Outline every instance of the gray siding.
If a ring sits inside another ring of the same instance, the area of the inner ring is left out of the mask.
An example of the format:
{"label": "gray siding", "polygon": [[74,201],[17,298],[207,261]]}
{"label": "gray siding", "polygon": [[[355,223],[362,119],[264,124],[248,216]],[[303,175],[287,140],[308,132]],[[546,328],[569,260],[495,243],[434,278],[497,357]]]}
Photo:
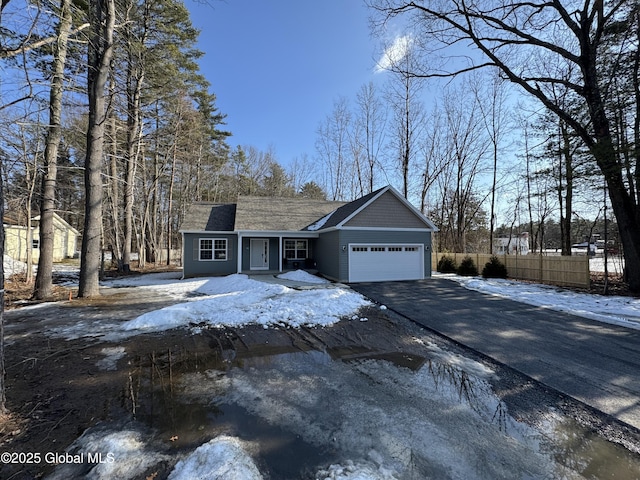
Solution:
{"label": "gray siding", "polygon": [[412,211],[408,208],[390,192],[385,193],[353,218],[343,225],[347,227],[377,227],[400,228],[418,228],[422,229],[426,227],[425,223]]}
{"label": "gray siding", "polygon": [[320,234],[319,238],[315,241],[315,247],[314,258],[316,262],[318,271],[323,275],[330,279],[340,281],[340,274],[339,265],[341,257],[347,253],[342,251],[339,241],[339,231],[331,231]]}
{"label": "gray siding", "polygon": [[[237,273],[237,236],[233,234],[208,233],[185,233],[183,244],[184,253],[183,264],[183,275],[187,277],[216,275],[228,275],[233,273]],[[199,240],[203,238],[218,239],[227,238],[227,260],[223,261],[203,261],[199,260]]]}
{"label": "gray siding", "polygon": [[[400,231],[360,230],[339,230],[339,245],[348,245],[351,243],[376,244],[422,244],[423,248],[428,247],[424,252],[424,266],[425,278],[431,277],[431,232],[427,231]],[[340,246],[340,251],[337,280],[343,282],[347,282],[349,277],[348,250],[343,253]]]}

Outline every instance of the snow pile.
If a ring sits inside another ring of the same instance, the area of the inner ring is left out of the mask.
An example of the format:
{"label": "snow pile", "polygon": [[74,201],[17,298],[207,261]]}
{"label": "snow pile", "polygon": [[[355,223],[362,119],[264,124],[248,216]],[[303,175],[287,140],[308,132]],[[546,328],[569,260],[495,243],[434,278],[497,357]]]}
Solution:
{"label": "snow pile", "polygon": [[[67,454],[75,456],[71,460],[62,458],[61,463],[47,479],[52,480],[66,480],[70,478],[90,478],[94,480],[101,480],[141,478],[146,471],[160,462],[168,460],[168,457],[152,450],[143,442],[141,433],[131,429],[126,429],[119,431],[111,431],[101,428],[96,428],[86,432],[74,442]],[[83,461],[76,462],[75,458]]]}
{"label": "snow pile", "polygon": [[278,274],[278,278],[308,283],[319,284],[329,284],[330,282],[325,279],[319,277],[308,273],[302,270],[295,270],[279,275]]}
{"label": "snow pile", "polygon": [[236,438],[225,436],[221,436],[199,447],[186,458],[178,462],[168,478],[170,480],[191,480],[195,479],[204,480],[262,480],[263,478],[252,459],[245,450],[241,441]]}
{"label": "snow pile", "polygon": [[484,293],[496,295],[531,305],[547,308],[580,316],[594,320],[640,330],[640,300],[632,297],[616,296],[605,296],[594,294],[580,293],[551,286],[525,283],[510,280],[496,279],[485,279],[478,277],[470,277],[441,275],[445,278],[456,281],[466,288]]}
{"label": "snow pile", "polygon": [[[256,285],[253,289],[218,294],[189,302],[171,306],[144,314],[122,325],[122,330],[135,331],[157,332],[179,327],[187,327],[193,324],[205,324],[216,327],[231,326],[237,327],[250,324],[256,324],[266,326],[288,326],[292,327],[311,326],[327,326],[339,321],[341,317],[349,315],[371,302],[360,295],[344,288],[298,291],[279,286],[269,286],[256,281]],[[279,293],[274,293],[274,287],[278,287]]]}
{"label": "snow pile", "polygon": [[5,277],[8,278],[15,274],[20,274],[26,272],[27,264],[18,260],[12,258],[7,255],[3,255],[3,269]]}

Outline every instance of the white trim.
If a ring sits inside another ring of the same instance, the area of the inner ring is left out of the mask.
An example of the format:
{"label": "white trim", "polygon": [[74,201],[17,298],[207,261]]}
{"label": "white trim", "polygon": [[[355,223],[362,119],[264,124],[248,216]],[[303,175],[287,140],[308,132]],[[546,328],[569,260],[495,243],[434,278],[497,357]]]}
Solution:
{"label": "white trim", "polygon": [[[309,257],[309,244],[308,239],[304,238],[297,238],[293,239],[289,238],[284,238],[284,245],[281,249],[282,255],[280,255],[288,260],[297,261],[304,260]],[[286,250],[293,250],[297,253],[298,252],[297,243],[293,249],[286,249],[286,241],[291,241],[295,242],[302,241],[306,242],[306,246],[304,250],[306,251],[306,257],[302,258],[297,257],[293,258],[286,258]]]}
{"label": "white trim", "polygon": [[183,234],[193,234],[212,235],[210,234],[217,235],[234,235],[238,232],[234,231],[224,231],[202,230],[179,230],[178,232]]}
{"label": "white trim", "polygon": [[408,228],[410,227],[405,228],[387,227],[343,227],[339,230],[348,231],[390,231],[413,232],[418,232],[431,233],[434,231],[427,228]]}
{"label": "white trim", "polygon": [[[229,243],[227,238],[205,237],[199,237],[198,240],[198,262],[225,262],[229,260]],[[202,259],[202,240],[210,240],[212,243],[211,253],[212,257],[211,259]],[[225,258],[221,259],[215,258],[215,251],[216,253],[215,242],[218,241],[225,241],[225,247],[224,249],[225,253]]]}
{"label": "white trim", "polygon": [[319,237],[318,233],[314,232],[302,231],[291,231],[287,230],[283,231],[269,231],[271,230],[263,231],[239,230],[235,232],[246,237],[255,237],[257,238],[262,237],[275,238],[280,237],[303,238],[317,238]]}

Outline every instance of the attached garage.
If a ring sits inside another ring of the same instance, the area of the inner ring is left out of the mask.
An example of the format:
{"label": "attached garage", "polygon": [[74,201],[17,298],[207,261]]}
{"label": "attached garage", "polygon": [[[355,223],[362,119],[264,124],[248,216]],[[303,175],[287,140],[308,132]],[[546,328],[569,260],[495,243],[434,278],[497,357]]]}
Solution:
{"label": "attached garage", "polygon": [[409,280],[417,280],[425,278],[424,265],[424,246],[420,244],[404,244],[394,245],[372,244],[350,244],[348,249],[349,253],[349,283],[359,282]]}
{"label": "attached garage", "polygon": [[421,280],[431,276],[432,233],[438,230],[436,226],[391,186],[386,186],[348,203],[301,198],[239,197],[236,204],[193,204],[182,224],[184,276],[207,275],[220,275],[234,273],[278,273],[286,270],[302,268],[313,270],[331,280],[348,283],[411,280]]}

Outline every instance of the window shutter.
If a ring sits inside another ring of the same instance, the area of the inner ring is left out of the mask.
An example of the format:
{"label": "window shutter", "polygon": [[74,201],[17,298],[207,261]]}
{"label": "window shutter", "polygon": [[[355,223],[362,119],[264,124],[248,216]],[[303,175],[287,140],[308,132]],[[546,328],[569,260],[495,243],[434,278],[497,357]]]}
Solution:
{"label": "window shutter", "polygon": [[193,259],[194,261],[198,261],[199,259],[199,240],[198,238],[194,238],[193,241]]}

